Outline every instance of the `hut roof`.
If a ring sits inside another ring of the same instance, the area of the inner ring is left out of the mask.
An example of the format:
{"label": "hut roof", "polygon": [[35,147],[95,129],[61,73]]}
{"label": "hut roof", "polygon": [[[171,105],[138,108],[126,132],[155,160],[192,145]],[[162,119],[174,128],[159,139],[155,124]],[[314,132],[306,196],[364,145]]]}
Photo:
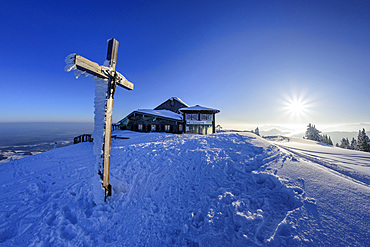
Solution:
{"label": "hut roof", "polygon": [[169,110],[162,110],[144,109],[139,109],[133,112],[134,113],[142,113],[142,114],[154,116],[161,117],[169,119],[178,120],[176,121],[182,120],[182,115],[177,113],[175,113]]}
{"label": "hut roof", "polygon": [[197,111],[210,112],[219,113],[220,111],[221,110],[210,108],[205,107],[198,105],[195,106],[184,108],[179,109],[180,112],[186,112]]}

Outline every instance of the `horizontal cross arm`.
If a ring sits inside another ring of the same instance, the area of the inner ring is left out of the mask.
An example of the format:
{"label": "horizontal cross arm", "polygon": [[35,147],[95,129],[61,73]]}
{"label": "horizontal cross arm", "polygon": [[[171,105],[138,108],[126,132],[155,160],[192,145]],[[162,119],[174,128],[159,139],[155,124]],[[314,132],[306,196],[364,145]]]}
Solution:
{"label": "horizontal cross arm", "polygon": [[102,67],[98,64],[87,59],[81,56],[76,54],[74,62],[78,70],[84,71],[94,76],[104,79],[108,79],[109,77],[104,71]]}
{"label": "horizontal cross arm", "polygon": [[75,56],[70,59],[74,60],[74,64],[76,67],[76,69],[83,71],[93,76],[104,79],[109,79],[110,76],[114,78],[117,85],[124,88],[128,90],[133,90],[134,86],[134,84],[127,80],[124,76],[119,73],[116,73],[109,68],[104,66],[100,66],[100,65],[85,58],[79,55],[75,54],[73,55]]}
{"label": "horizontal cross arm", "polygon": [[119,86],[124,88],[128,90],[133,90],[134,88],[134,84],[126,79],[126,78],[119,76],[118,77],[116,81],[116,84]]}

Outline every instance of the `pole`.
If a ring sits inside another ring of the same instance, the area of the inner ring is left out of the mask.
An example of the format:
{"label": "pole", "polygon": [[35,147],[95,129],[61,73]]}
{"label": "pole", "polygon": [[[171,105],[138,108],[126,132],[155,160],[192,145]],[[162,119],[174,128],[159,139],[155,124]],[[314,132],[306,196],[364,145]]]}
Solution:
{"label": "pole", "polygon": [[105,190],[105,201],[108,196],[111,196],[111,186],[109,182],[110,176],[110,164],[111,142],[112,121],[113,103],[115,88],[115,82],[114,78],[110,77],[108,81],[107,103],[106,110],[106,118],[104,146],[104,157],[103,178],[103,183],[102,185]]}
{"label": "pole", "polygon": [[112,120],[113,102],[116,85],[116,68],[118,48],[118,41],[114,39],[110,39],[108,42],[107,58],[110,62],[110,66],[112,70],[108,80],[108,84],[106,112],[106,123],[105,127],[104,148],[104,157],[103,178],[103,182],[102,186],[105,190],[105,201],[108,196],[111,196],[112,191],[111,186],[109,182],[110,174],[110,164],[111,142]]}

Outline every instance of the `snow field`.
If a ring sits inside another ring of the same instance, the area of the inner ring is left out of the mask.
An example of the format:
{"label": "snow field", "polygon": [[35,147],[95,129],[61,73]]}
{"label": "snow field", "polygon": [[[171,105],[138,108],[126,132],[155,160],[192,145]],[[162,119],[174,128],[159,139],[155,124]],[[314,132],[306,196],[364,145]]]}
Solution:
{"label": "snow field", "polygon": [[314,141],[288,137],[275,137],[267,137],[268,140],[272,140],[274,144],[285,150],[286,150],[295,155],[296,157],[311,161],[331,169],[346,177],[365,184],[370,185],[370,153],[354,150],[345,149],[331,146],[326,144]]}
{"label": "snow field", "polygon": [[369,181],[368,174],[370,166],[370,153],[343,149],[329,146],[312,141],[293,138],[272,138],[282,153],[287,154],[267,165],[265,172],[274,172],[288,186],[297,186],[302,188],[305,199],[303,206],[287,215],[287,219],[299,230],[298,235],[304,245],[311,246],[367,246],[370,238],[370,187],[365,181]]}
{"label": "snow field", "polygon": [[[15,246],[62,245],[69,246],[69,239],[76,239],[81,229],[76,226],[83,215],[88,215],[93,208],[91,197],[86,194],[90,189],[86,182],[90,172],[88,164],[93,164],[94,160],[90,150],[77,145],[49,151],[43,154],[36,155],[17,160],[1,166],[1,203],[0,244],[6,246]],[[81,244],[86,238],[74,242]]]}
{"label": "snow field", "polygon": [[[274,233],[278,225],[284,218],[287,213],[301,205],[301,200],[295,195],[294,190],[283,186],[277,178],[271,175],[255,172],[266,160],[270,160],[271,150],[266,150],[262,147],[256,147],[249,143],[254,138],[235,135],[200,136],[196,135],[167,135],[154,142],[134,144],[123,147],[115,147],[112,151],[112,157],[118,157],[111,162],[122,164],[123,169],[119,168],[112,168],[112,183],[114,192],[119,199],[111,202],[114,208],[126,205],[121,209],[128,212],[124,221],[120,221],[117,225],[125,226],[125,220],[136,224],[129,228],[123,227],[124,235],[136,236],[139,244],[157,246],[166,244],[218,246],[233,245],[257,245],[266,242]],[[114,155],[117,149],[125,152],[129,156],[122,156]],[[138,205],[141,205],[140,212],[130,213],[138,210]]]}
{"label": "snow field", "polygon": [[[94,203],[93,168],[96,162],[92,143],[83,143],[53,150],[0,165],[0,246],[330,246],[366,246],[369,238],[370,206],[370,193],[369,186],[353,177],[339,173],[329,167],[303,156],[296,150],[292,152],[249,133],[226,133],[204,136],[187,134],[179,135],[156,133],[139,133],[117,130],[113,134],[131,139],[112,139],[111,166],[111,183],[114,191],[107,203]],[[362,165],[368,162],[363,158]]]}

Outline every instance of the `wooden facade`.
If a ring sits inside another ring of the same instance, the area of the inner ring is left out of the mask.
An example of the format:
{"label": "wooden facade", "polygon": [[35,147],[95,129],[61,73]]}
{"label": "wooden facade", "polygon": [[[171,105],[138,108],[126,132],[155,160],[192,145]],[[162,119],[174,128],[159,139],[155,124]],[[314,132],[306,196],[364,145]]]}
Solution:
{"label": "wooden facade", "polygon": [[148,112],[138,110],[133,112],[126,117],[120,122],[127,122],[120,125],[123,127],[120,129],[125,129],[140,132],[161,132],[176,133],[178,134],[183,132],[184,127],[182,118],[177,119],[161,116],[154,113],[152,114]]}

